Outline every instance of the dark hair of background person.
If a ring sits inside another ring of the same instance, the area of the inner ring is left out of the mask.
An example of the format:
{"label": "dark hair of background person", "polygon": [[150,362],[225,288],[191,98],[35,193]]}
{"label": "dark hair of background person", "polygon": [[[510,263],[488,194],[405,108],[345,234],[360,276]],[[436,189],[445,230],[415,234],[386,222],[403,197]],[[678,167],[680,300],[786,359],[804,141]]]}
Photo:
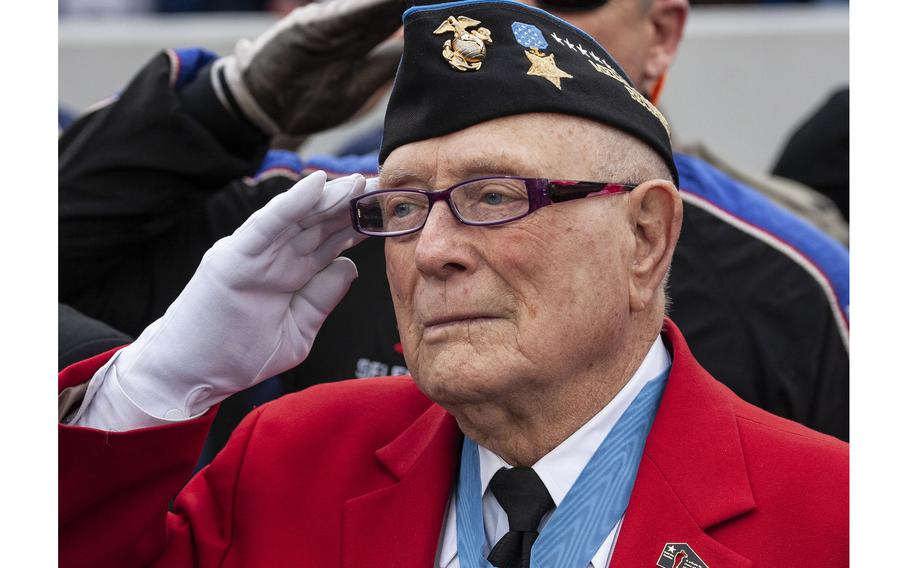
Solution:
{"label": "dark hair of background person", "polygon": [[845,218],[849,221],[849,88],[845,87],[833,93],[822,106],[797,127],[786,143],[772,171],[773,174],[800,182],[818,191],[833,200]]}

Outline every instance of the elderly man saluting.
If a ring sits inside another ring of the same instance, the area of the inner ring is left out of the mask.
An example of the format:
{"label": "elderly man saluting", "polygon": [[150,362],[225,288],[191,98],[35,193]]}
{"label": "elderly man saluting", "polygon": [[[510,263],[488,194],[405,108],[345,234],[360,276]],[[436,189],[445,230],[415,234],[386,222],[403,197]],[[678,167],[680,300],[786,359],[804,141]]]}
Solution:
{"label": "elderly man saluting", "polygon": [[[660,112],[638,93],[609,54],[585,33],[542,11],[504,0],[469,0],[410,8],[405,14],[405,48],[386,118],[379,184],[356,176],[328,182],[316,172],[271,202],[209,251],[182,295],[131,346],[72,366],[61,374],[60,491],[60,559],[64,566],[160,566],[631,567],[845,566],[848,561],[847,444],[749,406],[699,368],[666,311],[664,285],[683,218],[668,128]],[[386,238],[387,272],[410,376],[324,384],[258,408],[239,427],[227,447],[168,504],[190,473],[219,400],[303,361],[322,322],[357,274],[354,265],[338,254],[365,235]]]}

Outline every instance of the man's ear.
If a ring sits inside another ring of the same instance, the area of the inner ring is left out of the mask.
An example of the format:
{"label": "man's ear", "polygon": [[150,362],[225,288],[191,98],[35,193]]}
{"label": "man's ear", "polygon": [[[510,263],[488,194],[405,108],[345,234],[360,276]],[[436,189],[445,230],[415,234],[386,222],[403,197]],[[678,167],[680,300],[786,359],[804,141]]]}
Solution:
{"label": "man's ear", "polygon": [[630,260],[629,279],[630,308],[634,311],[644,310],[659,292],[663,284],[664,277],[669,269],[682,224],[683,209],[681,197],[673,184],[669,181],[656,179],[641,184],[630,193],[629,210],[635,233],[635,246]]}
{"label": "man's ear", "polygon": [[653,0],[645,16],[648,20],[651,31],[651,40],[643,71],[643,80],[641,86],[645,92],[649,92],[661,76],[665,74],[676,55],[683,33],[689,9],[688,0]]}

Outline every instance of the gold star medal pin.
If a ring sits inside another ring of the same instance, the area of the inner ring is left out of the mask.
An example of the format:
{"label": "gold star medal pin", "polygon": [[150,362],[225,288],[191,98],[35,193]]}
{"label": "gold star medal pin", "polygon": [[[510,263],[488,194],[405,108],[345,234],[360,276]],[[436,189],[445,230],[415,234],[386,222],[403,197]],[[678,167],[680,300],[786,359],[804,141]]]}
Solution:
{"label": "gold star medal pin", "polygon": [[540,29],[533,25],[517,22],[513,22],[511,27],[516,40],[522,46],[528,48],[525,54],[531,63],[531,68],[527,71],[527,75],[542,77],[561,90],[561,79],[573,78],[573,76],[558,68],[553,54],[548,55],[540,51],[547,48],[548,43]]}
{"label": "gold star medal pin", "polygon": [[454,38],[446,41],[443,47],[442,55],[453,68],[460,71],[475,71],[480,69],[482,63],[486,56],[486,46],[492,44],[490,32],[487,28],[482,27],[472,30],[467,29],[478,26],[482,22],[463,16],[450,16],[432,33],[441,34],[450,32],[454,33]]}

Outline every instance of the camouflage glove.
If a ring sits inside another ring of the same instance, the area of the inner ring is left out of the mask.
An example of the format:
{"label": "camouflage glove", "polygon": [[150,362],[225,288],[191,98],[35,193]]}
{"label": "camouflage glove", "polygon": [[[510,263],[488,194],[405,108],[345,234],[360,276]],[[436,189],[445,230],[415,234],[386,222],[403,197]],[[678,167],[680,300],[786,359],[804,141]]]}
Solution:
{"label": "camouflage glove", "polygon": [[331,0],[326,2],[316,2],[294,10],[253,42],[242,40],[237,44],[234,54],[220,59],[216,62],[213,74],[216,89],[225,104],[225,86],[242,112],[266,134],[302,135],[327,129],[343,122],[356,112],[377,89],[394,76],[401,54],[401,41],[376,46],[398,29],[405,6],[403,0]]}

